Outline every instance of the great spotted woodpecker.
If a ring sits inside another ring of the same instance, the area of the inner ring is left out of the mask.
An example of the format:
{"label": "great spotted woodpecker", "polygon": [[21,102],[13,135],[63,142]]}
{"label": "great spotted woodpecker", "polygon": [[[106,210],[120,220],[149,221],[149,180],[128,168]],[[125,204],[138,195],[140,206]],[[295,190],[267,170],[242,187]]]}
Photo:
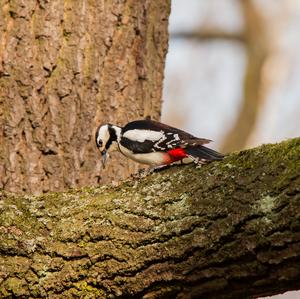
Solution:
{"label": "great spotted woodpecker", "polygon": [[95,136],[96,144],[100,151],[102,156],[102,163],[104,168],[108,151],[119,150],[122,154],[131,159],[140,163],[155,166],[165,166],[176,162],[180,162],[185,164],[193,162],[197,164],[203,164],[211,161],[223,159],[223,155],[202,145],[209,143],[211,140],[195,137],[188,133],[173,127],[148,119],[129,122],[129,123],[123,127],[110,124],[100,125],[97,129]]}

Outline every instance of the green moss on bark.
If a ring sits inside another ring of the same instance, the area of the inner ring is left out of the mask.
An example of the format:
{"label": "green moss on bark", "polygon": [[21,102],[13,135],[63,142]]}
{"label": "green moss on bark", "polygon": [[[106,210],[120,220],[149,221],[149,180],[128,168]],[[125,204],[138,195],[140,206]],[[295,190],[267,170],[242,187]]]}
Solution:
{"label": "green moss on bark", "polygon": [[[198,297],[223,298],[229,291],[233,294],[231,298],[243,298],[240,293],[247,288],[249,294],[261,294],[263,285],[265,293],[271,294],[297,286],[299,267],[300,214],[299,197],[300,175],[300,138],[272,145],[267,145],[227,156],[224,160],[200,167],[193,165],[172,168],[140,179],[126,181],[118,186],[88,187],[63,193],[50,193],[39,197],[33,196],[19,197],[2,191],[0,206],[0,263],[4,265],[0,277],[0,293],[2,297],[28,295],[39,297],[51,294],[59,298],[66,296],[85,296],[89,298],[140,297],[148,295],[161,298],[194,292]],[[278,285],[270,283],[273,278],[282,281]],[[235,283],[236,279],[242,280],[241,288]],[[287,271],[285,279],[281,280],[282,271]]]}

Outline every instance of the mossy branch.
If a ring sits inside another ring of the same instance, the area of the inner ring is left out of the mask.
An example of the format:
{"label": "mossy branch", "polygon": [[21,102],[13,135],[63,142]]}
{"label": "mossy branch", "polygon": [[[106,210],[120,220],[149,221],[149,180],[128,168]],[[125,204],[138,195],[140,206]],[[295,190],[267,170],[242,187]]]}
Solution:
{"label": "mossy branch", "polygon": [[150,175],[143,179],[125,182],[117,187],[88,188],[62,193],[52,193],[37,197],[26,196],[18,197],[2,192],[1,197],[0,234],[0,298],[21,297],[80,298],[252,298],[300,288],[300,137],[277,144],[264,146],[230,155],[221,162],[217,162],[198,168],[193,165],[172,168],[157,174]]}

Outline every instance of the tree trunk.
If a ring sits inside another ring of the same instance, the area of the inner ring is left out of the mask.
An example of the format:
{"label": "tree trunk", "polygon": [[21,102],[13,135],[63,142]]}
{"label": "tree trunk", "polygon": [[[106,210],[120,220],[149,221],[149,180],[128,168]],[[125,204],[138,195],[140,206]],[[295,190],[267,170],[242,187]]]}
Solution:
{"label": "tree trunk", "polygon": [[234,124],[227,134],[224,139],[224,143],[222,147],[222,152],[231,152],[236,150],[240,150],[245,148],[255,128],[260,109],[263,105],[265,97],[263,90],[264,86],[262,79],[265,63],[271,55],[272,51],[271,42],[266,28],[266,24],[261,12],[251,0],[239,0],[243,9],[245,22],[245,27],[244,38],[248,62],[247,63],[244,81],[244,87],[243,98],[239,112]]}
{"label": "tree trunk", "polygon": [[40,197],[28,196],[18,197],[2,192],[0,223],[0,298],[19,297],[80,298],[252,298],[300,288],[300,138],[273,145],[267,145],[228,156],[224,161],[212,163],[199,168],[192,165],[172,168],[139,180],[125,182],[117,187],[106,186],[45,195]]}
{"label": "tree trunk", "polygon": [[121,1],[91,0],[66,1],[60,0],[48,1],[24,0],[14,1],[0,0],[0,187],[13,192],[39,193],[79,186],[93,185],[110,181],[114,178],[127,176],[137,166],[122,159],[108,170],[99,172],[100,168],[99,155],[94,144],[94,131],[99,123],[109,122],[123,124],[131,120],[149,115],[158,120],[160,113],[163,72],[168,39],[167,29],[170,1],[161,0],[155,1]]}

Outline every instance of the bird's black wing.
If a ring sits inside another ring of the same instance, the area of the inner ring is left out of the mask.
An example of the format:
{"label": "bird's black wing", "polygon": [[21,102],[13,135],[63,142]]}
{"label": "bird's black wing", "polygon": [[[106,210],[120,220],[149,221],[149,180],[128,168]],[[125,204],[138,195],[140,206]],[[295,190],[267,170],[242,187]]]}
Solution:
{"label": "bird's black wing", "polygon": [[[176,128],[163,124],[159,122],[147,119],[148,120],[142,120],[134,121],[129,123],[122,129],[122,133],[121,144],[130,150],[135,153],[147,153],[157,151],[165,151],[176,148],[180,147],[184,148],[189,146],[202,145],[210,142],[212,140],[198,138],[186,132]],[[129,136],[133,131],[137,133],[144,134],[144,139],[141,141],[131,138],[127,138],[126,135]]]}
{"label": "bird's black wing", "polygon": [[130,139],[125,137],[121,137],[120,144],[132,152],[137,154],[138,153],[150,153],[155,151],[153,147],[154,143],[153,141],[147,140],[146,140],[143,142],[134,141]]}

